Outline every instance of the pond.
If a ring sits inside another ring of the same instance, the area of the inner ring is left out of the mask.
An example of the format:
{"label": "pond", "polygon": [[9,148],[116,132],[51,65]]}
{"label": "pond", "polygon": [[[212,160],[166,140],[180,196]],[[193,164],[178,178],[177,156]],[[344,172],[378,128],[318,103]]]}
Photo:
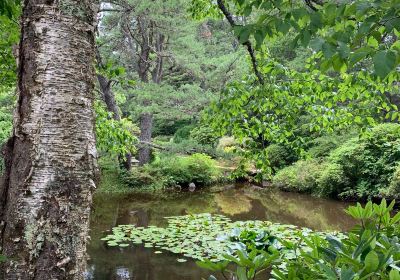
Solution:
{"label": "pond", "polygon": [[265,220],[285,224],[291,224],[316,230],[348,230],[354,225],[354,221],[344,214],[344,209],[348,207],[349,203],[317,198],[301,194],[282,192],[276,190],[266,191],[259,191],[257,187],[246,185],[230,185],[227,186],[192,192],[184,192],[169,194],[165,196],[145,194],[138,194],[122,196],[113,196],[105,194],[96,194],[91,219],[91,241],[88,247],[88,253],[90,258],[88,262],[88,279],[101,280],[119,279],[152,280],[198,280],[203,278],[207,279],[210,273],[197,267],[195,263],[191,261],[184,263],[177,262],[178,255],[166,252],[155,254],[155,249],[139,246],[124,248],[109,248],[100,239],[106,235],[112,227],[123,224],[134,224],[138,226],[166,226],[167,222],[163,217],[202,213],[213,213],[222,214],[234,220]]}

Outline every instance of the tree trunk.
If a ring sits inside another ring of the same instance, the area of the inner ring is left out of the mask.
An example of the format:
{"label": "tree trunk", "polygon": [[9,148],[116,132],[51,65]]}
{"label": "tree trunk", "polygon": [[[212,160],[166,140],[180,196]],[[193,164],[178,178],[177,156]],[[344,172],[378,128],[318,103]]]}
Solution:
{"label": "tree trunk", "polygon": [[9,140],[5,149],[7,166],[0,192],[1,197],[0,206],[1,232],[0,239],[1,253],[7,256],[8,260],[0,269],[0,279],[40,280],[45,279],[82,279],[86,268],[86,245],[91,202],[97,168],[96,157],[93,104],[94,98],[94,40],[97,5],[94,0],[25,0],[22,12],[19,78],[19,99],[15,113],[13,137]]}
{"label": "tree trunk", "polygon": [[[143,113],[140,117],[140,127],[141,133],[139,139],[140,137],[140,142],[144,142],[151,143],[152,137],[153,115],[150,113]],[[145,164],[150,162],[151,148],[149,145],[145,144],[140,144],[140,147],[138,153],[138,157],[139,165],[142,166]]]}
{"label": "tree trunk", "polygon": [[[113,114],[113,119],[117,121],[121,120],[118,107],[115,98],[114,94],[111,89],[111,81],[110,81],[104,76],[100,74],[97,74],[97,78],[100,86],[101,93],[103,94],[103,98],[107,108],[107,110]],[[128,153],[124,155],[123,154],[119,155],[118,158],[120,165],[120,167],[126,170],[131,170],[132,166],[132,154]]]}
{"label": "tree trunk", "polygon": [[103,94],[103,98],[106,105],[108,111],[112,113],[113,113],[113,119],[118,121],[121,119],[114,95],[114,94],[111,89],[111,82],[107,78],[100,74],[97,74],[97,78],[100,86],[101,93]]}
{"label": "tree trunk", "polygon": [[154,83],[160,84],[161,82],[163,71],[163,64],[164,56],[163,58],[164,44],[165,36],[161,34],[158,34],[157,36],[155,50],[156,48],[157,55],[156,64],[152,72],[152,79]]}
{"label": "tree trunk", "polygon": [[148,81],[148,73],[150,66],[150,41],[149,43],[150,35],[148,29],[148,24],[146,19],[141,17],[137,18],[139,31],[140,35],[141,33],[142,41],[140,45],[140,51],[138,63],[138,74],[141,81],[147,83]]}

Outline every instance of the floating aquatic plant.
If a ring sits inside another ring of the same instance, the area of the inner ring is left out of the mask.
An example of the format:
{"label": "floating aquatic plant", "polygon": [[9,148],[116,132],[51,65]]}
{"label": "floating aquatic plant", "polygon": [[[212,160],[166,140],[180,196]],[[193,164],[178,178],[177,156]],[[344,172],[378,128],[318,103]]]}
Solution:
{"label": "floating aquatic plant", "polygon": [[[314,234],[323,235],[327,235],[324,233],[316,233],[309,229],[305,228],[301,228],[291,225],[285,225],[263,221],[232,221],[228,218],[222,215],[201,214],[180,216],[166,217],[168,224],[166,228],[162,228],[154,226],[142,227],[137,227],[134,225],[120,225],[112,229],[112,234],[102,238],[110,246],[128,247],[129,244],[136,245],[141,244],[147,248],[157,248],[157,254],[163,250],[182,255],[185,257],[197,260],[208,259],[215,262],[224,260],[224,255],[235,250],[239,246],[238,239],[233,237],[240,235],[243,232],[251,230],[261,232],[268,232],[268,234],[282,240],[293,241],[297,239],[300,232],[304,235]],[[185,258],[178,258],[177,262],[186,262]],[[262,235],[255,241],[259,242],[266,236]],[[275,245],[279,248],[279,242]],[[289,256],[291,252],[287,252]]]}

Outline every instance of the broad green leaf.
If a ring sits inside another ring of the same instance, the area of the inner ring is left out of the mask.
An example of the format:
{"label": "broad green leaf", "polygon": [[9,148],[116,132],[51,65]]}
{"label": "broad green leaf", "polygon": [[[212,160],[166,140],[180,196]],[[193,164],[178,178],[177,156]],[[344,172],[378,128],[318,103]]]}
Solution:
{"label": "broad green leaf", "polygon": [[374,251],[370,251],[365,258],[365,268],[368,273],[369,273],[373,272],[377,270],[379,266],[379,259],[378,254]]}
{"label": "broad green leaf", "polygon": [[373,59],[375,72],[379,77],[384,78],[392,71],[393,71],[396,65],[396,55],[393,51],[387,50],[383,51],[379,51],[374,55]]}

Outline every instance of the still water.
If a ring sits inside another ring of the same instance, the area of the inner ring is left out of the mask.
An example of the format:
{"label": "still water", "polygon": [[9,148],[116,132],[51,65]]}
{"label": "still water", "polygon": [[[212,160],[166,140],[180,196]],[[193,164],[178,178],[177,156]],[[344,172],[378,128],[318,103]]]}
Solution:
{"label": "still water", "polygon": [[317,230],[349,230],[355,222],[344,214],[344,209],[350,204],[342,202],[317,198],[306,195],[276,191],[260,191],[251,186],[234,185],[212,190],[207,190],[170,194],[166,197],[140,194],[123,196],[95,195],[94,206],[91,218],[91,241],[88,247],[88,251],[90,258],[88,262],[88,280],[123,280],[194,280],[207,279],[210,273],[197,267],[194,262],[179,263],[175,260],[180,256],[166,252],[162,254],[154,254],[154,249],[141,246],[124,248],[108,248],[100,238],[104,237],[112,227],[122,224],[134,224],[138,226],[166,226],[166,221],[163,217],[170,216],[201,213],[216,213],[225,215],[234,220],[263,220],[306,227]]}

